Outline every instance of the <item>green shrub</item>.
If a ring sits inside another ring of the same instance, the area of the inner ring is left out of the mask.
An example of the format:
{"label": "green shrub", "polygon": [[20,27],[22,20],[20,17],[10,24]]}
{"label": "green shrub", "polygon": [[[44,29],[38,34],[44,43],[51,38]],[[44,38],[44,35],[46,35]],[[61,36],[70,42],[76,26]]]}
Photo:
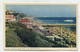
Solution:
{"label": "green shrub", "polygon": [[[7,30],[6,34],[7,32],[6,38],[6,42],[7,42],[6,46],[9,47],[13,47],[17,46],[18,47],[22,47],[23,45],[23,47],[27,46],[32,47],[69,47],[69,45],[65,43],[65,41],[64,40],[60,40],[60,42],[58,38],[55,38],[57,39],[53,41],[52,39],[48,38],[47,37],[36,32],[32,30],[27,28],[24,24],[18,23],[11,23],[10,22],[11,26],[9,26],[9,30]],[[15,30],[12,30],[13,29]]]}
{"label": "green shrub", "polygon": [[23,44],[21,40],[16,34],[15,32],[11,31],[7,31],[6,36],[6,47],[23,47],[28,45]]}

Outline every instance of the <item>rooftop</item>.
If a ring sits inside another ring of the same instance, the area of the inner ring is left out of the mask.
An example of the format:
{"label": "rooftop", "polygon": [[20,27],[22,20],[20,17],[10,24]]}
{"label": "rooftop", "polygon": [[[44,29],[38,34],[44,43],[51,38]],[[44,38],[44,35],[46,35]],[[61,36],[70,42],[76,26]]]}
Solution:
{"label": "rooftop", "polygon": [[29,23],[31,22],[27,19],[23,19],[19,22],[23,23],[27,23],[25,22]]}

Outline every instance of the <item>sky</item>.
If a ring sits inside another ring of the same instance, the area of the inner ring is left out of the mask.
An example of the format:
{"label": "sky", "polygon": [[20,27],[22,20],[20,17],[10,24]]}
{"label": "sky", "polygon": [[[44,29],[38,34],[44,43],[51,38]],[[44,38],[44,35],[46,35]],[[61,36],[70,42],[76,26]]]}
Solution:
{"label": "sky", "polygon": [[6,5],[6,9],[8,10],[12,10],[18,12],[27,14],[35,16],[42,16],[55,17],[76,17],[76,5]]}

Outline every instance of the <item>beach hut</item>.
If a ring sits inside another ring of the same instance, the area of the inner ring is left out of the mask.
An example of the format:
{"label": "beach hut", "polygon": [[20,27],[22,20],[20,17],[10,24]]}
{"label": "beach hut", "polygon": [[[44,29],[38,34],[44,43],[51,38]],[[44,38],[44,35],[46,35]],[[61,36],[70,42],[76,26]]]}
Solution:
{"label": "beach hut", "polygon": [[40,26],[38,28],[43,31],[44,29],[44,27]]}

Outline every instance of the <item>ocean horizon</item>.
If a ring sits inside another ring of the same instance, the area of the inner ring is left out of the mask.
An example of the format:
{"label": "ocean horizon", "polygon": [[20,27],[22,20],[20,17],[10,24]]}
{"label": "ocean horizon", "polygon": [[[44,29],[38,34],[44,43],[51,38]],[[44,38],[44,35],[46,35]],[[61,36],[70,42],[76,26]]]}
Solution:
{"label": "ocean horizon", "polygon": [[42,22],[44,24],[76,24],[76,17],[35,17],[34,20]]}

